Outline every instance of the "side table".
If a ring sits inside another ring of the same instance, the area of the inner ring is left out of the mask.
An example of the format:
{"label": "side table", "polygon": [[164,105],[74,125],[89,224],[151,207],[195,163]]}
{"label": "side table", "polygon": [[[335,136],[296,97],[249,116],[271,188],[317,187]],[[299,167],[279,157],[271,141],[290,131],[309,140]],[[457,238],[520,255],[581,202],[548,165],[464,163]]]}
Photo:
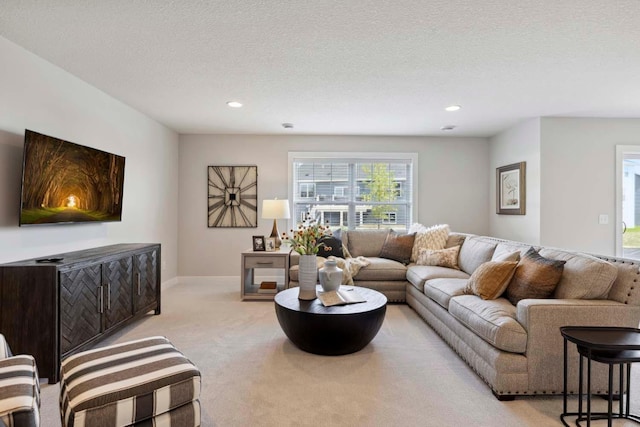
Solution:
{"label": "side table", "polygon": [[289,287],[289,260],[290,248],[282,246],[278,251],[259,251],[247,250],[242,252],[241,257],[241,280],[240,287],[242,300],[273,300],[276,293],[262,293],[258,292],[261,283],[255,283],[255,269],[277,269],[283,271],[284,277],[283,283],[277,283],[277,292]]}
{"label": "side table", "polygon": [[[587,426],[591,426],[591,420],[608,419],[608,427],[612,427],[612,419],[625,419],[640,423],[640,416],[630,414],[630,377],[631,363],[640,362],[640,329],[624,327],[606,327],[569,326],[559,328],[564,340],[564,369],[563,412],[560,417],[563,425],[570,426],[564,419],[568,416],[576,416],[575,425],[580,426],[580,422],[586,420]],[[600,412],[596,413],[591,412],[591,361],[608,364],[608,412],[604,413]],[[579,375],[579,393],[578,412],[567,412],[567,366],[568,362],[567,347],[568,340],[576,344],[580,356]],[[614,365],[619,365],[619,384],[620,396],[618,413],[613,413],[613,373]],[[586,412],[583,412],[583,364],[585,357],[587,361],[587,405]],[[626,391],[624,387],[626,375]]]}

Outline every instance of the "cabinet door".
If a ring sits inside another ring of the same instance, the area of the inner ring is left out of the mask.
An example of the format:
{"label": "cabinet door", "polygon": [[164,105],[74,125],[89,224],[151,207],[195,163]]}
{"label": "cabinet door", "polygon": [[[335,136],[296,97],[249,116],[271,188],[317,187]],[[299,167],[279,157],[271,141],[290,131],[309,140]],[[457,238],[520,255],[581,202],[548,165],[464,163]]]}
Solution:
{"label": "cabinet door", "polygon": [[157,302],[157,287],[159,286],[157,269],[158,257],[157,249],[150,251],[134,255],[135,263],[134,288],[134,311],[136,313]]}
{"label": "cabinet door", "polygon": [[102,268],[100,263],[88,267],[60,272],[60,348],[63,355],[67,352],[81,345],[101,333],[101,313],[102,309],[101,302],[102,298],[101,289]]}
{"label": "cabinet door", "polygon": [[133,286],[133,261],[131,257],[127,257],[119,260],[108,262],[103,265],[103,290],[105,299],[104,306],[104,329],[107,330],[133,316],[133,302],[132,298]]}

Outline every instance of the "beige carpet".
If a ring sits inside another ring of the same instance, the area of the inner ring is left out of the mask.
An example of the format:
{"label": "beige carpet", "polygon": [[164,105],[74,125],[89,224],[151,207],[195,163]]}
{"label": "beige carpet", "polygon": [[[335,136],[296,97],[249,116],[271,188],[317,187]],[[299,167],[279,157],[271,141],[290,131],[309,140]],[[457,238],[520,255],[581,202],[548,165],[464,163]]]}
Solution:
{"label": "beige carpet", "polygon": [[[523,397],[511,402],[499,402],[474,372],[407,306],[402,304],[390,305],[382,328],[371,344],[358,353],[339,357],[318,356],[302,352],[290,343],[279,327],[272,302],[240,302],[238,278],[185,279],[163,291],[162,315],[145,318],[99,345],[154,335],[165,335],[202,370],[202,410],[203,426],[539,426],[560,426],[558,416],[562,410],[562,397]],[[58,403],[58,385],[43,384],[42,415],[43,426],[59,426]],[[640,378],[638,366],[634,368],[633,413],[640,413]],[[606,401],[595,398],[596,409],[605,410]],[[616,426],[637,425],[629,422],[616,422]],[[600,421],[593,426],[607,425]]]}

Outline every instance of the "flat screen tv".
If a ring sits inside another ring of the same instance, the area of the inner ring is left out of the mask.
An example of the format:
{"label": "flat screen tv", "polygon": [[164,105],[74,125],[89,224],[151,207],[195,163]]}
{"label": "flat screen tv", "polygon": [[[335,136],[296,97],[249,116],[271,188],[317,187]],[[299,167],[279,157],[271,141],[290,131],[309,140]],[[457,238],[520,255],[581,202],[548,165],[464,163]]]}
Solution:
{"label": "flat screen tv", "polygon": [[20,225],[57,224],[121,221],[125,158],[120,156],[31,131],[25,130],[21,200]]}

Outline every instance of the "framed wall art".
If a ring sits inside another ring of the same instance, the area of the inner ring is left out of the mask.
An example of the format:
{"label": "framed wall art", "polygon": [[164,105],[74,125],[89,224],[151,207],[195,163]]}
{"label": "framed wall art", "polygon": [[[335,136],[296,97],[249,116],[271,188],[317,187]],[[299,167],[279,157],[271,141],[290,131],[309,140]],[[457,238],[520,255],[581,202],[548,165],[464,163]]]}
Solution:
{"label": "framed wall art", "polygon": [[257,228],[257,166],[208,166],[208,227],[213,228],[221,227],[234,228]]}
{"label": "framed wall art", "polygon": [[525,184],[526,162],[520,162],[505,166],[496,169],[496,214],[521,215],[525,215],[526,211],[526,191]]}

